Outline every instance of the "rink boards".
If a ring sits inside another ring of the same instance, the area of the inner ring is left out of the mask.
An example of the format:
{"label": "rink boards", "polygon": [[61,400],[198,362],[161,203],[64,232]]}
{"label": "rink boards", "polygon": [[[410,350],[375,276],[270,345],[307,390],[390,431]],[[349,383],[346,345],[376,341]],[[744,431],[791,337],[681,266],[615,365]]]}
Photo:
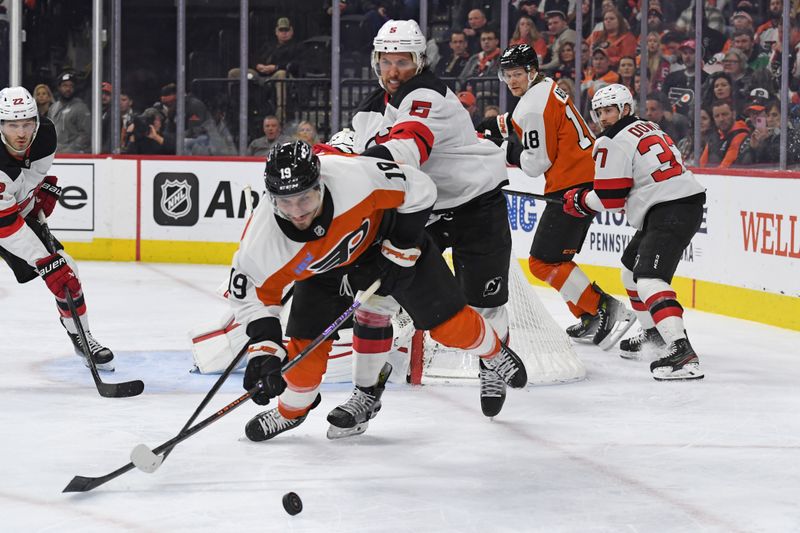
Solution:
{"label": "rink boards", "polygon": [[[259,197],[263,192],[263,161],[255,158],[95,158],[59,157],[52,168],[65,192],[61,204],[51,218],[51,227],[77,259],[229,264],[244,225],[244,187],[248,184]],[[772,172],[765,173],[736,171],[714,173],[704,172],[697,177],[708,189],[704,223],[683,256],[674,283],[683,306],[800,330],[800,212],[795,201],[800,195],[800,174]],[[625,294],[619,276],[619,258],[634,232],[621,213],[598,213],[577,260],[592,278],[611,293]],[[544,203],[518,196],[507,196],[515,255],[526,263],[530,242]],[[518,168],[509,169],[512,189],[541,193],[544,179],[526,177]]]}

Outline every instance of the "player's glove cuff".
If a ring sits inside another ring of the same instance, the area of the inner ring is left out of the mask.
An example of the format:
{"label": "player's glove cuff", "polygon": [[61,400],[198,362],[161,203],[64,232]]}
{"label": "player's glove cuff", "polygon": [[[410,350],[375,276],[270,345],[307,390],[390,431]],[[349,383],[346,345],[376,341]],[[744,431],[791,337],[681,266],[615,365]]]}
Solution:
{"label": "player's glove cuff", "polygon": [[396,247],[392,242],[387,239],[382,241],[381,250],[381,254],[389,260],[398,265],[405,268],[413,267],[421,254],[421,250],[419,247],[405,248]]}
{"label": "player's glove cuff", "polygon": [[586,197],[592,189],[582,188],[574,188],[565,192],[563,197],[564,201],[563,207],[563,211],[568,214],[575,217],[582,218],[595,215],[597,212],[590,208],[586,202]]}

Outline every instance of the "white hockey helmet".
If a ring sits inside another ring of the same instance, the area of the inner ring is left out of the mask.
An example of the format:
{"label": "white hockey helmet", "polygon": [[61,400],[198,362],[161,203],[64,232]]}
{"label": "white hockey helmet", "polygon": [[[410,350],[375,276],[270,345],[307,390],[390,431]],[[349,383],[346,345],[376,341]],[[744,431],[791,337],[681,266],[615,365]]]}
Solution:
{"label": "white hockey helmet", "polygon": [[35,101],[29,92],[23,86],[5,88],[0,91],[0,125],[6,121],[12,121],[28,119],[35,119],[35,128],[29,144],[21,151],[14,148],[6,141],[2,127],[0,127],[0,137],[7,146],[16,152],[23,154],[34,140],[39,127],[39,119],[38,108]]}
{"label": "white hockey helmet", "polygon": [[634,102],[632,95],[627,87],[621,84],[610,84],[599,89],[592,98],[590,114],[595,123],[600,124],[597,110],[604,107],[615,106],[619,109],[621,119],[624,115],[624,108],[626,104],[630,107],[630,114],[633,114]]}
{"label": "white hockey helmet", "polygon": [[427,41],[416,21],[412,20],[389,20],[381,27],[373,41],[372,64],[374,71],[380,81],[380,72],[379,61],[381,53],[407,52],[411,54],[416,66],[418,75],[425,66]]}
{"label": "white hockey helmet", "polygon": [[328,144],[333,147],[344,153],[355,153],[354,146],[355,140],[353,131],[348,128],[346,128],[332,135],[328,143]]}

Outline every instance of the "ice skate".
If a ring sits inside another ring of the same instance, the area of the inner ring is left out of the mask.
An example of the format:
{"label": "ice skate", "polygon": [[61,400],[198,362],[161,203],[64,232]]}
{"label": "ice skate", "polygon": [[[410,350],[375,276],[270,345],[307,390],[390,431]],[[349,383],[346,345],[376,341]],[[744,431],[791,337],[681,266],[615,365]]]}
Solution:
{"label": "ice skate", "polygon": [[365,432],[371,419],[375,417],[382,407],[380,399],[385,389],[385,385],[392,371],[392,367],[389,363],[385,363],[379,375],[378,383],[371,387],[355,387],[350,398],[344,403],[333,409],[329,414],[327,420],[331,424],[326,435],[330,439],[336,439],[359,435]]}
{"label": "ice skate", "polygon": [[566,328],[567,335],[576,342],[591,344],[598,327],[599,321],[597,317],[585,312],[579,318],[579,322]]}
{"label": "ice skate", "polygon": [[524,388],[527,384],[527,373],[523,363],[519,356],[505,344],[501,342],[501,350],[495,357],[488,359],[482,357],[481,362],[485,364],[486,368],[494,372],[509,386],[513,388]]}
{"label": "ice skate", "polygon": [[[245,434],[250,441],[259,442],[269,440],[284,432],[295,428],[304,422],[308,414],[292,419],[288,419],[283,416],[276,407],[270,410],[260,413],[247,422],[245,429]],[[315,408],[321,402],[321,395],[318,394],[309,411]]]}
{"label": "ice skate", "polygon": [[506,396],[506,385],[496,372],[487,368],[482,359],[479,361],[480,369],[479,373],[480,387],[480,396],[481,408],[484,415],[491,418],[500,413],[504,404]]}
{"label": "ice skate", "polygon": [[647,329],[643,329],[636,335],[630,338],[621,340],[619,345],[620,353],[620,357],[632,360],[638,360],[645,353],[656,353],[661,354],[666,346],[666,344],[656,328],[655,327]]}
{"label": "ice skate", "polygon": [[653,362],[650,366],[654,379],[661,381],[664,380],[681,380],[700,379],[705,376],[700,367],[699,360],[687,338],[683,338],[675,341],[669,345],[668,354],[667,356]]}
{"label": "ice skate", "polygon": [[607,350],[614,346],[617,342],[633,324],[635,320],[635,314],[630,310],[625,307],[623,303],[605,293],[595,284],[593,284],[594,289],[601,294],[597,314],[594,318],[598,321],[598,325],[592,341],[602,349]]}
{"label": "ice skate", "polygon": [[[110,372],[114,371],[114,364],[113,362],[114,356],[113,352],[96,341],[89,330],[85,330],[86,336],[89,346],[89,351],[97,369]],[[69,337],[73,344],[74,350],[77,355],[84,359],[84,364],[89,368],[89,362],[87,358],[86,352],[83,348],[81,339],[79,334],[74,334],[67,331]]]}

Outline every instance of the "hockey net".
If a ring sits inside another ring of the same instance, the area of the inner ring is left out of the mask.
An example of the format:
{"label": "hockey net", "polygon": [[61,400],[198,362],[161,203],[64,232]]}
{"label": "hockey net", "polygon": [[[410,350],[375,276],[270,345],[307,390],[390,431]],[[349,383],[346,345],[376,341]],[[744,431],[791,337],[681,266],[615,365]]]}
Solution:
{"label": "hockey net", "polygon": [[[530,383],[539,385],[563,383],[580,380],[585,377],[585,367],[576,354],[571,342],[564,331],[547,312],[524,274],[518,260],[512,260],[509,275],[509,300],[508,307],[510,331],[510,346],[524,361]],[[396,339],[401,342],[410,340],[411,352],[409,379],[411,383],[438,383],[477,378],[479,370],[478,358],[466,352],[445,347],[431,339],[428,333],[415,330],[411,318],[402,312],[394,321]]]}

